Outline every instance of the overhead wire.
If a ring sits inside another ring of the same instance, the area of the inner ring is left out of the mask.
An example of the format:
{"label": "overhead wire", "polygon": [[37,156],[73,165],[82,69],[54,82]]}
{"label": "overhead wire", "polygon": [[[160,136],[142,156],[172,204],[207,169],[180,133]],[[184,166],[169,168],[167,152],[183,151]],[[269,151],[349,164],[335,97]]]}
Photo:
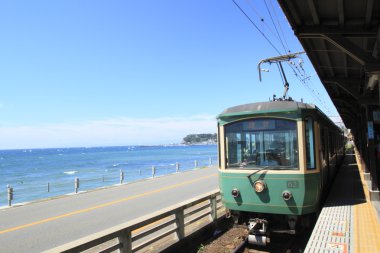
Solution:
{"label": "overhead wire", "polygon": [[265,5],[269,15],[272,22],[273,26],[274,27],[277,34],[279,40],[285,52],[285,54],[289,52],[288,51],[285,46],[280,35],[276,25],[275,24],[271,13],[267,4],[266,0],[264,0]]}
{"label": "overhead wire", "polygon": [[[277,36],[276,35],[274,31],[272,29],[265,21],[264,17],[256,10],[254,6],[249,0],[245,0],[246,2],[250,7],[262,23],[262,24],[266,26],[271,33],[275,38],[276,36],[278,40],[282,43],[281,39],[280,35],[279,37],[277,32]],[[285,50],[286,52],[286,49]]]}
{"label": "overhead wire", "polygon": [[[312,89],[307,81],[312,81],[306,77],[306,73],[302,65],[299,67],[292,61],[287,61],[288,66],[293,70],[293,73],[300,82],[302,84],[306,87],[312,96],[318,100],[321,105],[325,108],[327,112],[331,113],[325,102],[321,100],[321,96],[318,92],[318,96],[313,88]],[[240,6],[235,0],[231,0],[256,29],[265,39],[280,56],[281,54],[278,49],[272,42]],[[264,0],[265,5],[268,12],[271,18],[273,26],[274,26],[278,36],[275,35],[282,45],[283,49],[290,52],[290,49],[287,43],[286,43],[285,36],[283,36],[285,42],[283,42],[274,21],[269,9],[268,4],[267,6],[266,0]],[[250,3],[246,0],[252,9],[262,22],[268,27],[272,34],[274,34],[272,29],[270,29],[268,25],[264,22],[264,20],[261,16]],[[272,8],[275,13],[272,3],[271,2]],[[299,57],[300,61],[303,59]],[[277,16],[277,22],[279,22]]]}
{"label": "overhead wire", "polygon": [[[276,31],[276,34],[273,30],[265,21],[264,17],[259,13],[254,6],[249,0],[245,0],[252,10],[256,15],[274,36],[278,39],[282,46],[285,52],[286,53],[291,52],[291,51],[288,45],[280,24],[276,11],[275,11],[272,3],[271,0],[269,0],[271,7],[278,24],[279,28],[278,30],[274,20],[274,19],[265,0],[265,5],[272,22],[272,24]],[[281,35],[278,31],[279,30],[281,31]]]}
{"label": "overhead wire", "polygon": [[284,38],[284,42],[286,45],[286,47],[289,53],[291,52],[290,48],[288,44],[281,25],[278,17],[272,2],[272,0],[269,0],[269,2],[271,6],[273,12],[276,18],[279,28],[280,31],[283,38]]}
{"label": "overhead wire", "polygon": [[246,13],[239,5],[240,4],[237,4],[235,0],[232,0],[233,2],[238,8],[246,17],[256,29],[266,40],[275,50],[280,56],[281,54],[280,52],[276,47],[269,39],[260,29]]}
{"label": "overhead wire", "polygon": [[[325,110],[329,112],[331,112],[330,111],[324,100],[321,99],[321,97],[320,93],[315,91],[310,85],[310,84],[306,81],[311,80],[306,78],[306,72],[302,65],[303,61],[301,57],[297,57],[299,58],[299,63],[298,65],[292,60],[289,61],[288,64],[292,69],[294,73],[294,74],[304,86],[308,89],[312,96],[318,100],[320,104],[322,104]],[[269,0],[270,4],[271,4],[272,10],[276,17],[278,24],[279,28],[278,30],[276,25],[277,24],[275,24],[267,3],[267,0],[264,0],[265,5],[269,15],[272,21],[273,26],[274,26],[284,48],[286,48],[285,47],[284,43],[286,43],[286,47],[287,47],[289,52],[291,51],[287,43],[284,35],[283,34],[280,23],[275,10],[271,1],[272,0]],[[283,44],[280,34],[279,36],[279,29],[280,29],[284,38],[284,42]]]}
{"label": "overhead wire", "polygon": [[[233,2],[238,8],[245,16],[251,23],[256,29],[267,41],[279,55],[281,55],[280,51],[277,48],[269,39],[264,33],[264,32],[260,30],[260,29],[255,23],[248,15],[240,6],[235,0],[232,0]],[[249,2],[247,2],[258,17],[262,20],[261,16]],[[292,66],[288,63],[288,64],[293,70],[293,71],[297,78],[299,78],[301,82],[301,80],[300,78]],[[302,75],[302,74],[299,70],[300,75]],[[282,43],[280,38],[278,38],[280,41]],[[269,9],[268,10],[269,12]],[[275,24],[274,25],[275,27]],[[276,29],[277,31],[277,28]]]}
{"label": "overhead wire", "polygon": [[[312,96],[313,97],[317,99],[327,112],[330,112],[330,110],[326,104],[325,102],[326,101],[321,99],[322,95],[317,91],[316,91],[310,86],[311,80],[311,79],[306,77],[306,72],[304,68],[303,67],[303,61],[301,57],[299,57],[299,61],[300,61],[298,65],[296,64],[292,61],[290,61],[290,66],[293,70],[295,72],[294,67],[296,70],[302,78],[299,78],[300,82],[308,89]],[[284,38],[285,38],[284,34],[283,34],[281,26],[275,10],[271,0],[269,0],[269,2],[271,6],[273,12],[276,17],[278,23],[279,29],[281,32]],[[264,0],[267,10],[272,20],[273,24],[273,25],[276,29],[277,33],[279,31],[278,30],[275,24],[274,24],[272,15],[270,13],[266,0]],[[286,39],[284,39],[284,41],[290,53],[290,50],[288,44],[286,43]],[[297,77],[298,77],[298,73],[294,73]]]}
{"label": "overhead wire", "polygon": [[[269,0],[270,3],[272,8],[272,12],[273,12],[277,20],[278,25],[279,29],[277,29],[277,25],[275,23],[272,15],[267,3],[267,0],[263,0],[267,11],[271,19],[273,25],[275,29],[279,40],[283,47],[286,53],[287,52],[291,52],[291,51],[286,41],[286,39],[282,31],[281,26],[281,25],[277,16],[277,14],[275,10],[271,1],[272,0]],[[305,75],[305,72],[303,68],[301,66],[302,72],[295,63],[291,60],[290,60],[288,64],[293,70],[293,71],[299,73],[293,73],[297,76],[295,77],[298,77],[298,74],[304,79]],[[278,30],[281,30],[282,35],[283,39],[282,39],[280,34]],[[299,57],[299,59],[301,59],[302,60],[303,59]],[[296,71],[294,71],[294,70],[295,67]],[[300,78],[299,80],[302,82]],[[286,45],[286,46],[284,45],[285,43]],[[293,67],[291,65],[295,66]],[[289,64],[290,62],[290,66]]]}
{"label": "overhead wire", "polygon": [[309,84],[311,83],[312,85],[312,81],[310,77],[309,82],[304,82],[304,84],[310,91],[314,96],[320,103],[324,108],[326,110],[327,114],[332,114],[325,101],[327,100],[325,99],[320,99],[324,96],[321,94],[317,91],[316,91],[312,88],[311,88]]}
{"label": "overhead wire", "polygon": [[[235,0],[231,0],[251,23],[256,29],[267,41],[273,48],[278,54],[279,55],[281,55],[280,51],[277,48],[269,39],[260,29],[255,23],[248,15],[240,6]],[[289,66],[293,69],[294,75],[295,73],[296,77],[300,79],[300,78],[292,66],[287,62]],[[257,11],[255,11],[257,15],[258,15]],[[255,9],[251,6],[253,10]]]}
{"label": "overhead wire", "polygon": [[[235,0],[231,0],[251,23],[256,29],[267,41],[280,56],[281,54],[280,52],[277,48],[269,39],[260,29],[253,21],[248,15],[240,6]],[[289,66],[293,69],[294,74],[299,78],[297,73],[296,72],[291,66],[288,62],[287,62]],[[253,6],[249,4],[254,11],[259,17],[261,19],[257,12],[253,7]]]}

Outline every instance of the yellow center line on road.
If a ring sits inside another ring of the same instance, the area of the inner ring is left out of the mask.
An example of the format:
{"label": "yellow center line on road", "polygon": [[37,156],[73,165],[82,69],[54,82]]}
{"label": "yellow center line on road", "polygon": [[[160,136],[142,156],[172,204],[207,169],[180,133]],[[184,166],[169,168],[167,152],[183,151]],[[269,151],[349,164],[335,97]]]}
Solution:
{"label": "yellow center line on road", "polygon": [[194,183],[208,178],[216,176],[216,173],[211,175],[205,176],[195,179],[176,184],[150,191],[117,200],[105,203],[87,208],[74,211],[64,214],[48,218],[30,223],[18,226],[3,230],[0,230],[0,235],[25,228],[30,227],[37,225],[60,219],[78,214],[85,213],[94,210],[121,203],[125,202],[142,197],[152,194],[175,188],[186,185]]}

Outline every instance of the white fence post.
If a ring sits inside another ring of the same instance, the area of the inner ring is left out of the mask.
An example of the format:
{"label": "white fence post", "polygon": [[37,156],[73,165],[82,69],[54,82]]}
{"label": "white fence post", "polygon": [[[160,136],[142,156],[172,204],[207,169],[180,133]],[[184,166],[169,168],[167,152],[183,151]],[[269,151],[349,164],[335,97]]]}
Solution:
{"label": "white fence post", "polygon": [[7,187],[8,199],[8,206],[11,206],[12,205],[13,195],[13,186],[12,188],[9,184]]}
{"label": "white fence post", "polygon": [[156,171],[154,170],[156,170],[154,165],[153,167],[152,165],[152,178],[156,176],[155,175]]}
{"label": "white fence post", "polygon": [[124,173],[121,169],[120,171],[120,184],[123,184],[124,177]]}
{"label": "white fence post", "polygon": [[79,185],[79,179],[77,176],[75,179],[75,193],[78,193]]}

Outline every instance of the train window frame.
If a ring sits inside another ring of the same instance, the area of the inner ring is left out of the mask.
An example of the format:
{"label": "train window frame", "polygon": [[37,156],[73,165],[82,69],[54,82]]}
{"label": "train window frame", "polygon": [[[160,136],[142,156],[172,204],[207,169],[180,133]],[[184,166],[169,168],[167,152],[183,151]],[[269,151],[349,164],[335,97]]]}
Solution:
{"label": "train window frame", "polygon": [[306,170],[314,170],[317,168],[316,166],[316,162],[315,141],[315,132],[314,119],[311,117],[306,117],[304,121],[305,126],[305,130],[304,134],[305,138],[305,148],[306,154],[305,152],[306,158]]}
{"label": "train window frame", "polygon": [[[225,147],[223,156],[225,157],[223,167],[228,170],[259,170],[263,169],[276,171],[283,170],[300,171],[300,166],[299,141],[301,137],[298,132],[298,127],[297,120],[287,118],[267,117],[254,117],[236,121],[224,125],[223,141]],[[275,145],[276,138],[280,138],[284,141],[277,147],[283,152],[276,153],[275,147],[270,148],[269,145]],[[244,160],[247,149],[249,149],[250,155],[256,157],[252,162]],[[272,157],[272,160],[277,160],[277,163],[269,163],[271,149],[277,157]],[[282,157],[287,160],[279,161]],[[230,160],[234,160],[234,162],[229,163]]]}

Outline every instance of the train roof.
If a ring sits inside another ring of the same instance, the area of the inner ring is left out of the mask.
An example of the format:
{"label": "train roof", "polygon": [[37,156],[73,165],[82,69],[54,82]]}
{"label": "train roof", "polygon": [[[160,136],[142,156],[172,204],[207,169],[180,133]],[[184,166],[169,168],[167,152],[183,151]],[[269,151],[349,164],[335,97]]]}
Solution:
{"label": "train roof", "polygon": [[248,113],[250,114],[261,113],[274,112],[295,111],[299,111],[303,109],[318,109],[315,105],[299,102],[293,101],[270,101],[266,102],[262,102],[246,104],[232,107],[226,109],[218,116],[228,116],[240,114],[244,114]]}
{"label": "train roof", "polygon": [[219,123],[223,125],[239,120],[245,117],[253,115],[262,116],[280,116],[282,117],[286,115],[286,117],[296,119],[301,119],[306,116],[310,115],[314,115],[319,120],[324,122],[324,124],[336,129],[339,130],[338,126],[335,125],[318,107],[314,105],[301,102],[291,101],[270,101],[266,102],[260,102],[241,105],[236,106],[225,109],[217,118]]}

